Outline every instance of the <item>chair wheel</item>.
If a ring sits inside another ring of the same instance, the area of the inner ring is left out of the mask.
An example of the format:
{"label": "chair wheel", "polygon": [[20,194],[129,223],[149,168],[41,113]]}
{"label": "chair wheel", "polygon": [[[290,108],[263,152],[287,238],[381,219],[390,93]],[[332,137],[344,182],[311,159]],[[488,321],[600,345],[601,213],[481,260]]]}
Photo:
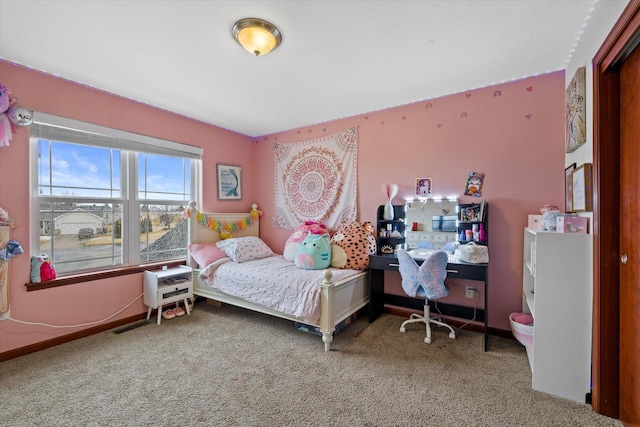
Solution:
{"label": "chair wheel", "polygon": [[427,344],[431,344],[432,340],[431,338],[425,337],[424,342]]}
{"label": "chair wheel", "polygon": [[449,338],[452,339],[456,339],[456,335],[455,332],[452,332],[449,334]]}
{"label": "chair wheel", "polygon": [[401,333],[405,333],[406,332],[406,328],[404,327],[400,327],[400,331]]}

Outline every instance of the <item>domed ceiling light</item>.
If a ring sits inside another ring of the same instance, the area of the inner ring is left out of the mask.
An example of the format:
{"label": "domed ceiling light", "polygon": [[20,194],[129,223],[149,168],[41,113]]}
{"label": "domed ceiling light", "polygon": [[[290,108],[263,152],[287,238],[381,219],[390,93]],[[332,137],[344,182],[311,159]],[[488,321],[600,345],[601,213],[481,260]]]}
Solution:
{"label": "domed ceiling light", "polygon": [[232,31],[234,37],[242,47],[250,53],[258,56],[266,54],[277,47],[281,43],[282,39],[280,31],[272,24],[264,20],[256,18],[246,18],[238,21],[234,24]]}

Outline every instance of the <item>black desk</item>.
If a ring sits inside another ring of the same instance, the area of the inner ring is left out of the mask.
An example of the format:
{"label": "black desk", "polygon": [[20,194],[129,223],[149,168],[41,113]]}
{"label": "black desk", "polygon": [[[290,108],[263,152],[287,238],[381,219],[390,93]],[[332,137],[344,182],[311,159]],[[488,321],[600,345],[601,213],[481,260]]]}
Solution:
{"label": "black desk", "polygon": [[[372,322],[383,313],[385,304],[393,305],[423,311],[424,299],[388,294],[384,293],[384,278],[385,270],[398,271],[398,258],[393,254],[370,255],[370,265],[369,284],[370,290],[369,321]],[[484,351],[488,350],[488,293],[487,272],[488,264],[473,264],[464,262],[450,256],[447,266],[447,278],[454,278],[484,282],[484,309],[476,309],[476,320],[484,323]],[[473,308],[453,305],[439,302],[438,307],[439,311],[444,315],[467,319],[473,319]],[[417,264],[421,264],[422,260],[416,259]],[[434,308],[434,302],[430,300],[430,305]]]}

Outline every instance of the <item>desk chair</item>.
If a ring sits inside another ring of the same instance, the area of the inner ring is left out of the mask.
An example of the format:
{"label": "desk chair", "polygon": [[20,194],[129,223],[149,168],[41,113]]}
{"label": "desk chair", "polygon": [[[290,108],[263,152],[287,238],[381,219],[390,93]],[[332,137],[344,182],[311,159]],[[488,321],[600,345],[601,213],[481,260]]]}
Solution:
{"label": "desk chair", "polygon": [[430,344],[432,341],[430,324],[432,323],[450,329],[449,339],[455,339],[456,335],[454,329],[439,318],[432,318],[430,314],[429,300],[435,300],[448,296],[449,290],[444,281],[447,274],[446,270],[448,259],[448,254],[443,251],[436,251],[426,256],[422,265],[418,266],[416,262],[407,251],[400,249],[397,254],[402,281],[403,290],[411,297],[425,297],[424,310],[424,315],[411,314],[410,319],[403,322],[400,328],[400,332],[404,333],[406,330],[405,325],[413,323],[425,323],[426,327],[426,332],[425,343]]}

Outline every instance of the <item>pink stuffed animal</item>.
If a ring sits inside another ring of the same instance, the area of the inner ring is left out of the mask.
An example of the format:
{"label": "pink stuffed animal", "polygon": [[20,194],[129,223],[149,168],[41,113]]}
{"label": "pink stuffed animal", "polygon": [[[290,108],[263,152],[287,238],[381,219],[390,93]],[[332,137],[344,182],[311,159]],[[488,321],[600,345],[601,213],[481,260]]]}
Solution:
{"label": "pink stuffed animal", "polygon": [[9,89],[1,83],[0,84],[0,113],[2,113],[6,112],[9,108],[11,103],[9,98],[9,94],[11,93]]}

